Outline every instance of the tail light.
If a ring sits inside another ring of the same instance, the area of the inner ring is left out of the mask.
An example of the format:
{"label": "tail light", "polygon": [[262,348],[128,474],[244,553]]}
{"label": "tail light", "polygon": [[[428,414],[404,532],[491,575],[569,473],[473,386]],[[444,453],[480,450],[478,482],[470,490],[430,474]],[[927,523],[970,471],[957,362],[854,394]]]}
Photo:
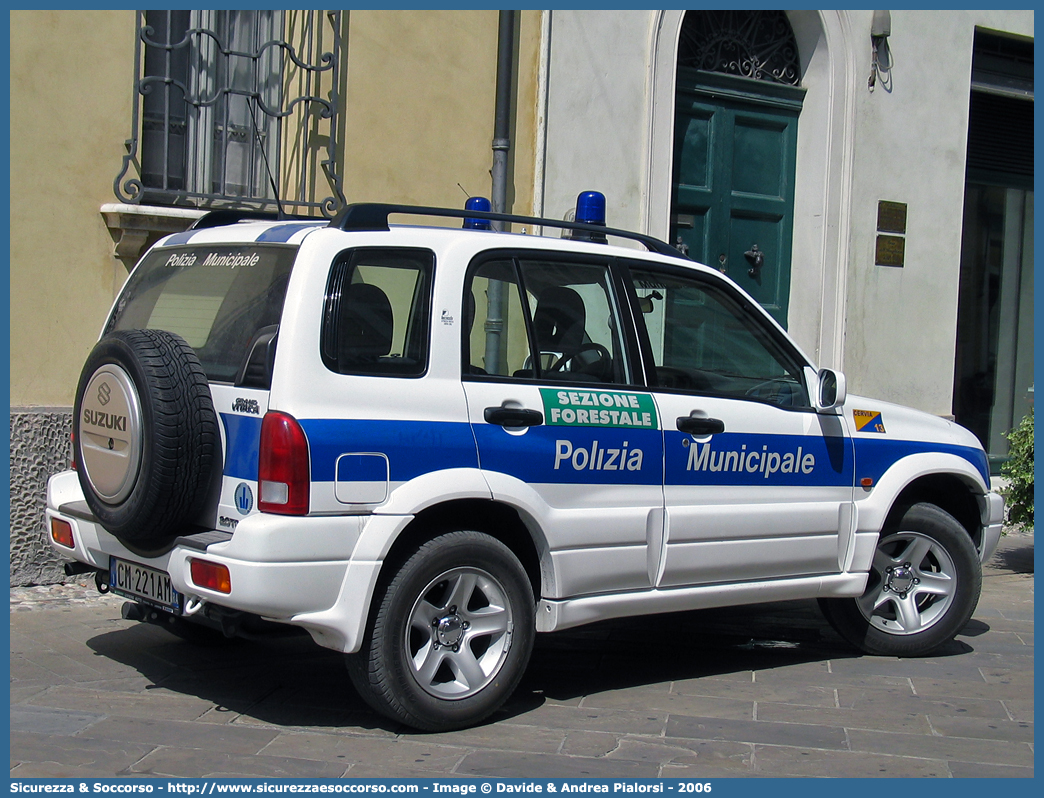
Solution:
{"label": "tail light", "polygon": [[70,467],[73,471],[77,470],[76,455],[76,439],[75,432],[70,432]]}
{"label": "tail light", "polygon": [[192,558],[190,558],[190,571],[192,582],[197,586],[226,594],[231,594],[230,570],[223,564]]}
{"label": "tail light", "polygon": [[263,512],[288,515],[305,515],[309,512],[310,469],[307,439],[299,423],[290,415],[273,411],[266,413],[262,423],[259,458],[259,484],[258,509]]}
{"label": "tail light", "polygon": [[51,536],[54,541],[66,547],[71,549],[75,548],[72,526],[68,522],[52,517],[50,520]]}

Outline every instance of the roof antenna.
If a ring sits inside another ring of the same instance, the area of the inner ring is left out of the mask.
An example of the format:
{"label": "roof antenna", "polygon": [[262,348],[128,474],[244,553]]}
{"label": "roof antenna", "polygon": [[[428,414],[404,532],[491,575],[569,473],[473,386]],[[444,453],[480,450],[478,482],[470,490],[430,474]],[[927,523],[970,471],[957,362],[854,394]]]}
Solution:
{"label": "roof antenna", "polygon": [[[284,210],[279,194],[279,190],[270,166],[266,150],[254,117],[253,109],[250,109],[249,115],[261,153],[267,175],[274,194],[275,200],[277,207],[277,219],[282,220],[288,218]],[[258,104],[255,97],[255,105]]]}
{"label": "roof antenna", "polygon": [[457,181],[457,185],[468,198],[470,198],[471,194],[458,182]]}

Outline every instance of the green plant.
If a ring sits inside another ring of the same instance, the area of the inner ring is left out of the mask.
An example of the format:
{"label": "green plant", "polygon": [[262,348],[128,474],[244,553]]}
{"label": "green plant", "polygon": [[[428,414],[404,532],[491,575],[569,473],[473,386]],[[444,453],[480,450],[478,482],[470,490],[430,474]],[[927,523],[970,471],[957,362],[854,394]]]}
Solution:
{"label": "green plant", "polygon": [[1010,458],[1001,468],[1002,475],[1008,479],[1008,485],[1003,492],[1007,506],[1007,523],[1017,529],[1032,527],[1034,522],[1034,414],[1032,408],[1018,426],[1007,434],[1010,445]]}

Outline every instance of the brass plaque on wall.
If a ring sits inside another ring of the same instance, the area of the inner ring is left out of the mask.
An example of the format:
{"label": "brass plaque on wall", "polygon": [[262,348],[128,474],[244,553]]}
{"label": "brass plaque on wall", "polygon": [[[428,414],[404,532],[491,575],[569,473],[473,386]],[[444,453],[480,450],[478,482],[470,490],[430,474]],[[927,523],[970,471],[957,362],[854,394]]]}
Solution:
{"label": "brass plaque on wall", "polygon": [[904,203],[884,201],[879,201],[877,227],[878,232],[889,233],[905,234],[907,225],[907,205]]}
{"label": "brass plaque on wall", "polygon": [[904,267],[905,245],[905,240],[902,236],[879,235],[876,240],[876,248],[875,261],[877,265],[900,267]]}

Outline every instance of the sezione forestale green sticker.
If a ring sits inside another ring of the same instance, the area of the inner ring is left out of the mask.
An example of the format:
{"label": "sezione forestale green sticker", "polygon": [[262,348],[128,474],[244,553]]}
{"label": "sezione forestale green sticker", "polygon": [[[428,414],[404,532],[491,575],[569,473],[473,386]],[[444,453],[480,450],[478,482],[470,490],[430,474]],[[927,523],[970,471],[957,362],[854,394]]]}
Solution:
{"label": "sezione forestale green sticker", "polygon": [[562,389],[540,388],[544,408],[545,424],[561,426],[622,427],[641,429],[659,429],[656,408],[651,395],[644,394],[576,389]]}

